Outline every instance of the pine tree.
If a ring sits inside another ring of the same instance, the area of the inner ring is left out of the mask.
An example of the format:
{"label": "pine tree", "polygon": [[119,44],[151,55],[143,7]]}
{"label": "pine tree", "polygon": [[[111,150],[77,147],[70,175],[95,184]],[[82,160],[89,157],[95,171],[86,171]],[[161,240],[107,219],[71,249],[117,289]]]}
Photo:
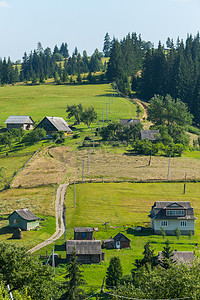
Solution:
{"label": "pine tree", "polygon": [[121,277],[122,279],[123,272],[119,257],[112,257],[110,260],[109,267],[107,268],[106,275],[106,286],[109,288],[115,287],[119,285],[120,283]]}
{"label": "pine tree", "polygon": [[169,245],[169,241],[168,240],[165,242],[165,246],[162,252],[162,257],[160,263],[160,264],[163,268],[168,269],[171,265],[172,264],[176,262],[173,259],[173,251]]}
{"label": "pine tree", "polygon": [[109,57],[110,55],[111,42],[110,37],[108,33],[107,32],[104,38],[104,42],[103,51],[105,57]]}

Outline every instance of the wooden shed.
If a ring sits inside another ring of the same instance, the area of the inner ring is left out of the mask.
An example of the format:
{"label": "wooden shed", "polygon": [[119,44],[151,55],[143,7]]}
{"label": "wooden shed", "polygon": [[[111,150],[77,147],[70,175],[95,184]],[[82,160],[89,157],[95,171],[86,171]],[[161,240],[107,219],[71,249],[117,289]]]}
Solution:
{"label": "wooden shed", "polygon": [[105,254],[101,249],[101,241],[99,240],[67,240],[66,243],[66,258],[68,263],[71,259],[71,254],[75,251],[78,258],[77,261],[86,264],[94,263],[98,263],[104,260],[104,256]]}
{"label": "wooden shed", "polygon": [[93,238],[93,230],[94,232],[93,228],[89,227],[75,227],[74,230],[74,240],[92,240]]}
{"label": "wooden shed", "polygon": [[20,209],[15,211],[8,217],[9,221],[9,226],[13,228],[19,228],[23,230],[28,230],[36,228],[38,225],[39,227],[39,218],[32,213],[29,209]]}
{"label": "wooden shed", "polygon": [[14,128],[18,129],[22,128],[24,130],[29,130],[33,129],[34,122],[30,116],[9,116],[5,123],[7,125],[7,129],[8,131]]}
{"label": "wooden shed", "polygon": [[66,134],[72,133],[72,131],[69,126],[67,122],[62,118],[60,117],[50,117],[46,116],[36,127],[35,129],[38,128],[42,128],[48,133],[46,134],[50,134],[54,133],[58,131],[64,131],[65,135]]}
{"label": "wooden shed", "polygon": [[103,247],[107,249],[116,249],[129,248],[130,246],[130,239],[127,238],[124,234],[120,233],[118,233],[114,238],[106,239],[108,240],[103,240],[102,244],[102,248]]}

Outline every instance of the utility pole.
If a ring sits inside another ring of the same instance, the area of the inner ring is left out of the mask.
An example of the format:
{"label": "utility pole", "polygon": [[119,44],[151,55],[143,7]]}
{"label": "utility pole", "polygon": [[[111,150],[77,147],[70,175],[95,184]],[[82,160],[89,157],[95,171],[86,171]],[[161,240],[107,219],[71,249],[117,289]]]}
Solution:
{"label": "utility pole", "polygon": [[99,135],[99,118],[98,120],[98,137]]}
{"label": "utility pole", "polygon": [[102,108],[102,116],[103,128],[104,126],[104,110]]}
{"label": "utility pole", "polygon": [[152,147],[151,150],[149,161],[149,165],[148,163],[149,167],[151,163],[152,150]]}
{"label": "utility pole", "polygon": [[75,179],[74,181],[74,209],[75,207],[76,200],[75,187]]}
{"label": "utility pole", "polygon": [[104,291],[105,276],[103,279],[102,287],[101,287],[100,300],[102,299],[103,289]]}
{"label": "utility pole", "polygon": [[88,150],[88,155],[87,166],[87,170],[89,173],[89,148]]}
{"label": "utility pole", "polygon": [[110,96],[109,98],[109,114],[110,112]]}
{"label": "utility pole", "polygon": [[82,173],[82,185],[83,183],[84,171],[84,160],[83,160]]}
{"label": "utility pole", "polygon": [[187,193],[186,192],[186,174],[185,172],[185,177],[184,190],[183,194]]}
{"label": "utility pole", "polygon": [[66,216],[67,208],[65,206],[65,231],[64,240],[66,240]]}
{"label": "utility pole", "polygon": [[106,103],[106,122],[108,122],[108,103]]}
{"label": "utility pole", "polygon": [[94,149],[94,132],[93,135],[93,154],[95,152]]}
{"label": "utility pole", "polygon": [[169,155],[169,161],[168,168],[167,181],[169,180],[169,175],[170,167],[170,163],[171,155]]}
{"label": "utility pole", "polygon": [[52,267],[54,270],[54,275],[55,273],[55,263],[54,250],[54,245],[52,248]]}

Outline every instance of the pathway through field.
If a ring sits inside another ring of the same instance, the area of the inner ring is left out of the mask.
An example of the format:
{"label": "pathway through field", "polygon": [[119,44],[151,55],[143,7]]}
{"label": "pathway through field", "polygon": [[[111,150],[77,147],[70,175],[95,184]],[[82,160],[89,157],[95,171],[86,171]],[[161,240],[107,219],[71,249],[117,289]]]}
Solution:
{"label": "pathway through field", "polygon": [[[57,190],[55,206],[56,224],[56,230],[54,234],[48,239],[29,250],[30,253],[32,253],[52,243],[61,237],[64,233],[65,229],[63,212],[63,208],[66,190],[68,184],[60,184]],[[60,223],[59,221],[60,219]]]}

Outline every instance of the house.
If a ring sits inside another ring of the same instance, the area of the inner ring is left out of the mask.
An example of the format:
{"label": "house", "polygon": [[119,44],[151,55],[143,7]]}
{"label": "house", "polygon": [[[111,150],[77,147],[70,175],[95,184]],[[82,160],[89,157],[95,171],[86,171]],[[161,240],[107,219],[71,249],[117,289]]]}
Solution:
{"label": "house", "polygon": [[75,227],[74,230],[74,240],[92,240],[93,238],[93,230],[94,232],[93,228],[89,227]]}
{"label": "house", "polygon": [[72,130],[70,129],[68,124],[63,118],[59,117],[47,117],[47,116],[36,126],[35,130],[37,128],[42,128],[48,133],[46,134],[51,134],[56,132],[59,131],[64,131],[65,135],[66,135],[72,132]]}
{"label": "house", "polygon": [[[178,264],[180,263],[184,263],[188,264],[189,262],[189,264],[193,262],[194,260],[194,252],[190,251],[176,251],[176,249],[173,253],[172,259]],[[162,252],[159,252],[158,257],[158,259],[159,261],[163,259],[162,254]]]}
{"label": "house", "polygon": [[24,130],[29,130],[33,129],[34,122],[30,116],[9,116],[7,120],[4,122],[7,126],[7,129],[8,131],[14,128],[18,128],[16,129],[22,128]]}
{"label": "house", "polygon": [[142,130],[140,131],[141,139],[141,140],[145,140],[146,139],[150,141],[155,141],[157,139],[157,135],[159,135],[159,130]]}
{"label": "house", "polygon": [[77,257],[77,261],[86,264],[94,263],[98,263],[104,260],[105,253],[101,251],[101,241],[99,240],[67,240],[66,243],[66,258],[68,263],[71,259],[71,255],[75,250]]}
{"label": "house", "polygon": [[130,127],[130,125],[133,125],[141,122],[140,121],[139,119],[134,119],[130,118],[132,119],[120,119],[119,123],[127,127]]}
{"label": "house", "polygon": [[38,225],[39,227],[39,218],[32,213],[29,209],[18,209],[20,210],[16,210],[8,217],[9,221],[9,226],[13,228],[19,228],[23,230],[28,230],[36,228]]}
{"label": "house", "polygon": [[104,248],[109,249],[115,249],[130,248],[130,239],[127,238],[124,234],[120,233],[118,233],[114,238],[110,237],[112,238],[105,240],[103,240],[102,245]]}
{"label": "house", "polygon": [[170,235],[174,235],[174,230],[179,229],[182,235],[187,235],[191,231],[194,235],[195,225],[195,221],[196,217],[194,217],[194,210],[189,201],[175,201],[177,202],[169,201],[156,201],[153,206],[149,216],[151,219],[151,227],[153,231],[157,234],[161,234],[161,226],[165,230],[166,234]]}

